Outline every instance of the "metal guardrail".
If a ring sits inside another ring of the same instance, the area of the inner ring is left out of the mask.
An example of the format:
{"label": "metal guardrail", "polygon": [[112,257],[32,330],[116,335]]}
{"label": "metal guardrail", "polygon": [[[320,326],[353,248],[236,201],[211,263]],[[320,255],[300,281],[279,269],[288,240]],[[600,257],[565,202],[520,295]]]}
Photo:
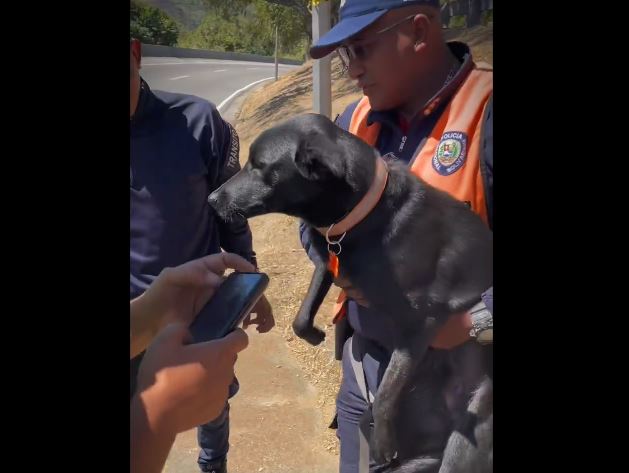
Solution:
{"label": "metal guardrail", "polygon": [[[142,44],[142,55],[145,57],[166,57],[189,58],[203,58],[214,59],[235,60],[259,62],[270,63],[274,63],[275,59],[271,56],[265,56],[253,54],[229,52],[215,51],[200,49],[192,49],[146,44]],[[303,61],[279,58],[278,62],[281,64],[294,65],[302,65]]]}

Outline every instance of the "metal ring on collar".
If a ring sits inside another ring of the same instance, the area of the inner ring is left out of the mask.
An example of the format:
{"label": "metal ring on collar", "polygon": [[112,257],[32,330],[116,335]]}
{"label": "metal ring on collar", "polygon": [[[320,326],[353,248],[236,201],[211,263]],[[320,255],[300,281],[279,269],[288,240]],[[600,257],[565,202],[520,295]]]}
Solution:
{"label": "metal ring on collar", "polygon": [[[329,243],[328,244],[328,252],[331,253],[335,254],[337,256],[341,254],[342,248],[339,242],[331,242]],[[332,247],[336,245],[337,247],[338,245],[338,252],[332,250]]]}
{"label": "metal ring on collar", "polygon": [[334,226],[335,224],[333,223],[328,229],[325,236],[326,240],[329,245],[332,244],[338,244],[343,240],[346,235],[347,232],[345,232],[341,235],[339,239],[335,241],[330,240],[329,234]]}

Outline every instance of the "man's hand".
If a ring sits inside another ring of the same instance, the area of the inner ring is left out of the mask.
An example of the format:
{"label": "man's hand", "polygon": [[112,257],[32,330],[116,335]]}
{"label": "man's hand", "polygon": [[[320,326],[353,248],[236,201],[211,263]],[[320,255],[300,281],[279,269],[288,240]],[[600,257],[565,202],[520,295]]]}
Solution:
{"label": "man's hand", "polygon": [[142,295],[131,301],[130,320],[131,331],[130,354],[132,359],[144,350],[159,331],[169,323],[174,322],[182,323],[187,326],[193,321],[195,317],[213,295],[223,280],[222,276],[227,267],[244,272],[253,271],[254,267],[244,259],[234,254],[228,253],[220,253],[193,260],[173,268],[165,268]]}
{"label": "man's hand", "polygon": [[364,307],[369,307],[370,305],[361,291],[356,288],[352,286],[351,282],[347,279],[340,276],[334,279],[334,284],[342,289],[346,292],[347,296],[355,301],[360,305]]}
{"label": "man's hand", "polygon": [[[442,349],[451,349],[471,339],[470,332],[472,325],[469,313],[452,315],[439,332],[431,345],[433,348]],[[353,299],[358,304],[364,307],[369,307],[369,303],[361,291],[354,287],[348,279],[342,277],[338,277],[334,279],[334,284],[344,290],[349,298]]]}
{"label": "man's hand", "polygon": [[149,347],[140,368],[138,376],[138,394],[135,400],[145,411],[147,422],[151,430],[162,434],[175,435],[215,419],[225,407],[228,397],[228,388],[234,378],[234,364],[237,358],[237,354],[248,346],[248,337],[242,329],[236,329],[224,338],[203,343],[186,345],[190,340],[190,335],[185,325],[180,323],[170,325],[164,328]]}
{"label": "man's hand", "polygon": [[[265,333],[269,331],[274,327],[275,323],[272,307],[264,294],[258,301],[249,315],[243,320],[243,328],[246,328],[250,325],[256,325],[258,333]],[[256,318],[252,319],[250,315],[256,313]]]}
{"label": "man's hand", "polygon": [[222,274],[229,268],[244,272],[254,271],[254,267],[242,257],[231,253],[218,253],[194,260],[172,268],[165,268],[141,297],[149,300],[150,306],[159,311],[163,312],[161,327],[173,322],[181,322],[188,326],[213,295],[223,281]]}
{"label": "man's hand", "polygon": [[439,331],[431,344],[432,347],[438,349],[452,349],[470,340],[471,340],[470,332],[472,325],[470,314],[466,312],[466,313],[452,315]]}

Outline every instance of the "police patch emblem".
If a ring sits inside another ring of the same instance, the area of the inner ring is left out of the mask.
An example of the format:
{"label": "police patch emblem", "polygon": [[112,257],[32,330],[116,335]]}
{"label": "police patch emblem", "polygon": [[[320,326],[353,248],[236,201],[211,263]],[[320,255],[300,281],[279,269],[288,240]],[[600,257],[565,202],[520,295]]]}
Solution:
{"label": "police patch emblem", "polygon": [[467,156],[467,134],[460,132],[448,132],[443,134],[432,161],[433,167],[440,175],[447,176],[452,174],[456,171],[461,168],[464,163]]}

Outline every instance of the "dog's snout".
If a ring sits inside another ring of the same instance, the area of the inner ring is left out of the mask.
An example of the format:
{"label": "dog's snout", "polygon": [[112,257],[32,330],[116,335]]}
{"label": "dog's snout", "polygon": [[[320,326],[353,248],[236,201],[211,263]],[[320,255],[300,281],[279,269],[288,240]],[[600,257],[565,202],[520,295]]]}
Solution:
{"label": "dog's snout", "polygon": [[220,218],[227,219],[231,219],[234,210],[233,199],[231,195],[223,189],[219,188],[213,192],[209,195],[207,201],[210,206],[213,210]]}
{"label": "dog's snout", "polygon": [[224,204],[226,200],[222,192],[216,190],[210,194],[207,200],[208,204],[212,208],[214,212],[220,216],[225,216],[226,212],[226,207]]}

